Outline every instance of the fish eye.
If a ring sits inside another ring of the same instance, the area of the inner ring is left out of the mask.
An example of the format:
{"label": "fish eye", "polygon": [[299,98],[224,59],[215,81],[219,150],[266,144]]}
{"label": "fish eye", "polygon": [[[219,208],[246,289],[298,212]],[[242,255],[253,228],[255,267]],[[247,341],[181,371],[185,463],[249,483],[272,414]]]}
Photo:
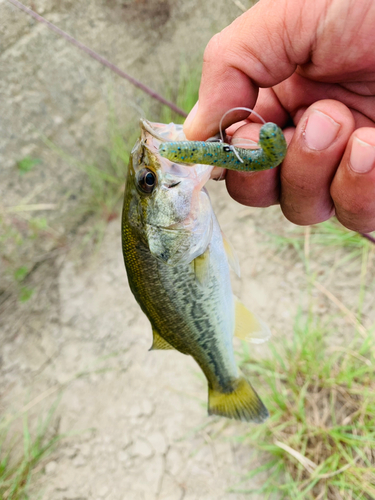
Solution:
{"label": "fish eye", "polygon": [[156,175],[152,171],[148,169],[143,169],[140,173],[138,180],[138,186],[144,193],[151,194],[156,184]]}

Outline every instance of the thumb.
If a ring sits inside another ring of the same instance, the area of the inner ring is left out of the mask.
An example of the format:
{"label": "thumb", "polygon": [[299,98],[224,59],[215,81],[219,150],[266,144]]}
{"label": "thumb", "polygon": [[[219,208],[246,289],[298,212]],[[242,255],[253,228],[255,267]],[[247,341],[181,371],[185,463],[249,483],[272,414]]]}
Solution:
{"label": "thumb", "polygon": [[[213,135],[218,131],[220,119],[228,109],[240,106],[254,107],[259,87],[270,87],[288,78],[295,70],[296,66],[309,61],[312,42],[315,35],[319,18],[320,6],[326,4],[326,0],[318,0],[304,13],[305,0],[260,0],[255,6],[238,18],[230,25],[211,39],[205,50],[203,61],[202,77],[199,94],[199,105],[187,119],[184,126],[184,131],[188,139],[203,140]],[[229,114],[223,124],[224,127],[243,119],[248,116],[247,112],[237,111]]]}

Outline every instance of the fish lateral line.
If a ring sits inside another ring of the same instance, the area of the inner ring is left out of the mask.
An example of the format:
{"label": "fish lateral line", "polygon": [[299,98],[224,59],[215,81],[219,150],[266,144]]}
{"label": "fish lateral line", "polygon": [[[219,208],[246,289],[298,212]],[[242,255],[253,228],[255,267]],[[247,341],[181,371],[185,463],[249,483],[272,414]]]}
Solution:
{"label": "fish lateral line", "polygon": [[219,166],[227,169],[241,171],[258,171],[270,169],[279,165],[285,157],[287,148],[286,140],[282,131],[276,124],[269,122],[261,126],[258,145],[260,149],[247,149],[238,147],[219,141],[215,142],[211,141],[180,141],[162,142],[159,146],[159,151],[162,156],[176,163],[191,164],[204,164],[214,166]]}

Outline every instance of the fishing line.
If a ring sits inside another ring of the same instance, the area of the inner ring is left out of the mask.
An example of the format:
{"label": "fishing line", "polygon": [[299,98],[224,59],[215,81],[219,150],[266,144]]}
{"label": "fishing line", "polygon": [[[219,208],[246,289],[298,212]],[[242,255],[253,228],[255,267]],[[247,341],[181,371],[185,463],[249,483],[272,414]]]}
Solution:
{"label": "fishing line", "polygon": [[125,72],[96,52],[77,40],[73,37],[31,9],[27,7],[17,0],[7,0],[12,4],[32,17],[39,22],[45,24],[48,28],[64,38],[69,42],[74,45],[94,59],[111,70],[124,79],[128,81],[133,85],[168,107],[173,111],[183,117],[187,118],[187,113],[173,103],[169,101],[147,86]]}
{"label": "fishing line", "polygon": [[219,125],[220,136],[223,143],[224,141],[223,130],[222,125],[224,118],[230,113],[234,111],[239,110],[248,111],[248,112],[253,114],[259,118],[263,123],[263,124],[267,124],[263,117],[253,110],[253,109],[245,107],[235,107],[233,108],[232,108],[226,112],[224,114],[221,118]]}
{"label": "fishing line", "polygon": [[[219,129],[220,137],[221,142],[224,143],[223,127],[222,126],[224,118],[230,113],[234,111],[240,110],[247,111],[250,113],[252,113],[260,119],[263,123],[264,124],[266,124],[266,122],[261,115],[260,115],[252,109],[251,108],[243,107],[235,107],[233,108],[232,108],[226,112],[224,114],[221,118],[219,125]],[[229,145],[230,150],[234,153],[238,160],[242,163],[244,163],[244,161],[240,156],[235,146],[233,145]]]}

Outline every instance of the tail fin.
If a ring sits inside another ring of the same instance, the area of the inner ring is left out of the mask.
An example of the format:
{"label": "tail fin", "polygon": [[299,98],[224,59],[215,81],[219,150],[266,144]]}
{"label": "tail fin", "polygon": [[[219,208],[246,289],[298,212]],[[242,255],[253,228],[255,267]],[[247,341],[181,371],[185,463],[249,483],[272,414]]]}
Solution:
{"label": "tail fin", "polygon": [[209,388],[209,392],[208,413],[227,417],[249,422],[261,423],[267,419],[269,415],[268,411],[251,385],[244,377],[240,377],[236,387],[232,393],[225,393]]}

